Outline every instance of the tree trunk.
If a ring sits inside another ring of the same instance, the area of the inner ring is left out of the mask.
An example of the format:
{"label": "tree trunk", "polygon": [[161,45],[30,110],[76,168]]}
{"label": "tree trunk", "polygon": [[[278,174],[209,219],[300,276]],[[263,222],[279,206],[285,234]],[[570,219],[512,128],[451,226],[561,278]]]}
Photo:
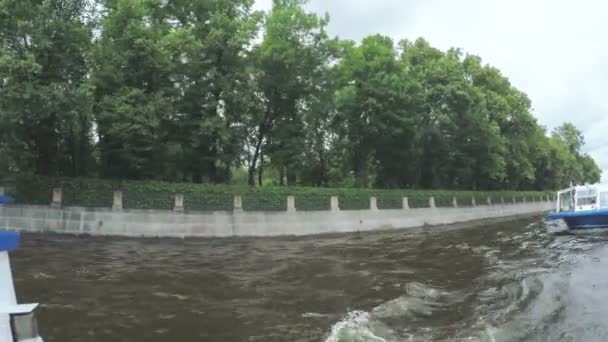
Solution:
{"label": "tree trunk", "polygon": [[36,158],[36,173],[40,175],[51,176],[56,176],[57,144],[57,136],[54,130],[56,125],[56,117],[53,113],[50,117],[41,121],[40,131],[34,136],[37,155]]}
{"label": "tree trunk", "polygon": [[279,180],[279,184],[280,186],[284,186],[285,170],[285,166],[283,165],[281,165],[279,169],[279,175],[280,179]]}
{"label": "tree trunk", "polygon": [[367,157],[366,153],[362,152],[360,148],[357,148],[355,152],[354,159],[355,184],[359,188],[366,188],[368,184],[368,168]]}
{"label": "tree trunk", "polygon": [[287,182],[288,186],[296,186],[297,176],[297,174],[295,168],[292,166],[288,166],[287,169]]}
{"label": "tree trunk", "polygon": [[248,176],[248,184],[251,186],[255,186],[255,174],[258,158],[260,157],[262,140],[263,138],[262,130],[260,127],[259,131],[255,149],[254,154],[252,158],[251,164],[249,165]]}
{"label": "tree trunk", "polygon": [[319,178],[317,186],[323,186],[328,187],[327,171],[326,169],[327,167],[323,149],[321,148],[319,151],[319,159],[320,163]]}
{"label": "tree trunk", "polygon": [[254,186],[255,184],[255,168],[254,168],[251,166],[250,165],[248,172],[248,185],[250,186]]}
{"label": "tree trunk", "polygon": [[260,164],[258,172],[258,183],[260,187],[263,185],[263,179],[264,163],[264,159],[263,154],[260,158]]}
{"label": "tree trunk", "polygon": [[261,156],[262,150],[261,152],[262,143],[264,139],[265,135],[267,129],[269,129],[271,118],[271,112],[267,109],[265,113],[264,117],[261,123],[259,124],[256,145],[253,157],[251,163],[249,167],[248,176],[248,183],[251,187],[255,185],[255,172],[258,159],[259,157],[260,159],[264,156]]}
{"label": "tree trunk", "polygon": [[200,184],[202,183],[203,179],[202,180],[202,175],[199,167],[197,166],[195,167],[194,168],[192,178],[193,183]]}

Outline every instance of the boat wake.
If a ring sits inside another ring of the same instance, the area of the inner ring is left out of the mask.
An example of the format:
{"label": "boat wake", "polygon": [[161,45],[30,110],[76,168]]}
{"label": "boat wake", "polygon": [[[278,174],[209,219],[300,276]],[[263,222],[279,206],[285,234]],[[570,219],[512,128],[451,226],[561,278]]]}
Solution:
{"label": "boat wake", "polygon": [[[467,294],[446,292],[421,284],[410,284],[405,295],[378,305],[368,312],[354,311],[333,326],[326,342],[350,342],[457,341],[503,342],[516,341],[608,341],[608,324],[605,319],[608,315],[608,306],[602,304],[604,298],[608,298],[608,279],[603,270],[608,269],[608,237],[602,236],[576,236],[572,237],[558,236],[543,246],[522,244],[520,253],[533,253],[524,259],[510,260],[504,256],[497,258],[495,251],[486,251],[487,268],[488,272],[476,280]],[[517,238],[510,238],[513,244]]]}
{"label": "boat wake", "polygon": [[333,326],[326,342],[372,342],[423,341],[426,339],[418,339],[415,332],[407,329],[396,329],[405,321],[416,321],[425,320],[443,311],[458,300],[450,293],[443,291],[418,283],[411,283],[406,286],[406,294],[376,306],[370,312],[360,311],[353,311],[347,314],[345,318]]}

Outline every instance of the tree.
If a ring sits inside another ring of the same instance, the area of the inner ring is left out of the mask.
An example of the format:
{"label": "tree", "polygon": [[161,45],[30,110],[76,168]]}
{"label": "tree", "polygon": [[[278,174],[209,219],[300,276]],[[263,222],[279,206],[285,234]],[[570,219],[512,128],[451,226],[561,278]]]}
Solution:
{"label": "tree", "polygon": [[553,136],[560,139],[565,143],[569,150],[571,154],[576,155],[580,153],[580,149],[584,146],[585,142],[581,131],[577,128],[571,123],[567,122],[556,128],[553,132]]}
{"label": "tree", "polygon": [[404,114],[403,109],[400,105],[400,99],[404,94],[404,89],[393,43],[391,39],[387,37],[376,35],[364,39],[360,46],[351,46],[348,50],[339,67],[341,88],[337,96],[337,109],[336,126],[339,132],[348,143],[350,147],[350,157],[357,187],[365,187],[369,185],[370,168],[375,150],[388,146],[379,143],[387,141],[384,137],[394,137],[402,135],[401,129],[404,125]]}
{"label": "tree", "polygon": [[259,97],[262,102],[263,112],[255,115],[255,133],[251,138],[253,147],[249,165],[249,184],[253,185],[255,181],[254,175],[256,170],[260,176],[263,171],[261,164],[266,153],[281,170],[286,169],[288,184],[295,185],[297,168],[303,152],[303,144],[305,140],[304,123],[301,114],[308,97],[317,85],[315,77],[327,62],[325,45],[327,38],[324,29],[328,19],[318,17],[314,14],[306,13],[303,7],[305,2],[301,0],[274,0],[272,9],[266,18],[264,39],[256,51],[257,59],[257,79],[259,87]]}
{"label": "tree", "polygon": [[167,123],[174,110],[173,99],[175,88],[171,78],[171,51],[165,48],[166,41],[171,37],[158,17],[161,10],[159,3],[143,1],[117,0],[107,4],[107,14],[102,21],[102,34],[94,50],[95,67],[93,74],[96,101],[95,110],[101,156],[101,173],[104,177],[121,178],[154,178],[164,173],[162,160],[167,157],[166,143],[168,138]]}
{"label": "tree", "polygon": [[602,171],[590,155],[586,154],[579,159],[582,166],[583,177],[582,179],[584,183],[588,183],[592,184],[600,182],[602,174]]}
{"label": "tree", "polygon": [[186,162],[184,174],[190,175],[195,182],[199,183],[205,180],[212,183],[229,181],[231,167],[239,164],[243,152],[241,145],[244,139],[246,115],[251,109],[252,98],[248,89],[251,89],[251,44],[257,33],[262,13],[252,11],[253,0],[239,0],[235,1],[209,1],[171,2],[166,12],[179,24],[174,25],[171,42],[176,52],[171,61],[175,67],[173,76],[180,94],[175,102],[179,114],[175,119],[175,140],[180,142]]}
{"label": "tree", "polygon": [[64,1],[57,0],[41,1],[25,1],[7,0],[2,3],[3,9],[0,13],[0,119],[3,123],[0,133],[0,147],[3,151],[4,172],[31,172],[43,175],[65,175],[78,176],[88,174],[92,147],[91,132],[91,91],[87,80],[88,64],[87,55],[91,40],[91,27],[84,19],[90,9],[86,0]]}

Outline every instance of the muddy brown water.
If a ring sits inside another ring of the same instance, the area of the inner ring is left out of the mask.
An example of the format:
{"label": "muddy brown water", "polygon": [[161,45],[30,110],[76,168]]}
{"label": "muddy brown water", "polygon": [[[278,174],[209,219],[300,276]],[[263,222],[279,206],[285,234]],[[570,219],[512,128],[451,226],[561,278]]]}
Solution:
{"label": "muddy brown water", "polygon": [[46,342],[85,341],[97,342],[124,341],[164,342],[169,341],[325,341],[608,341],[608,235],[600,233],[580,235],[556,234],[559,228],[549,227],[539,217],[456,229],[419,229],[366,234],[296,238],[250,239],[147,239],[28,234],[22,235],[22,247],[10,255],[20,302],[40,302],[39,325]]}

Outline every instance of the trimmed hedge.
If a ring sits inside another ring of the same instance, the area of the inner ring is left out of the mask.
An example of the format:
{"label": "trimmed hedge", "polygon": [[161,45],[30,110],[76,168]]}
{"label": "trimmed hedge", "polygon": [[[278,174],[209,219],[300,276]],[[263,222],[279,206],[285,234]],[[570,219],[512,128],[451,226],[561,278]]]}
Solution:
{"label": "trimmed hedge", "polygon": [[173,209],[175,193],[184,194],[184,209],[189,210],[205,211],[216,210],[233,210],[234,195],[241,195],[243,200],[243,209],[247,211],[263,210],[268,211],[285,211],[287,204],[286,196],[294,196],[297,211],[330,210],[330,197],[338,195],[340,210],[353,210],[370,209],[370,197],[376,197],[378,209],[402,209],[402,197],[408,197],[410,208],[422,208],[429,207],[429,198],[434,196],[436,207],[452,207],[455,197],[459,207],[470,207],[474,198],[477,205],[485,205],[489,197],[494,204],[512,203],[514,198],[517,203],[537,201],[548,196],[554,198],[554,192],[539,191],[525,192],[508,191],[482,192],[465,191],[349,189],[294,187],[268,187],[262,188],[151,181],[122,181],[90,178],[54,178],[34,176],[23,176],[17,178],[12,186],[7,187],[17,203],[47,205],[52,202],[52,188],[63,188],[63,203],[67,206],[100,207],[112,208],[113,192],[119,190],[123,191],[123,208],[128,209]]}

